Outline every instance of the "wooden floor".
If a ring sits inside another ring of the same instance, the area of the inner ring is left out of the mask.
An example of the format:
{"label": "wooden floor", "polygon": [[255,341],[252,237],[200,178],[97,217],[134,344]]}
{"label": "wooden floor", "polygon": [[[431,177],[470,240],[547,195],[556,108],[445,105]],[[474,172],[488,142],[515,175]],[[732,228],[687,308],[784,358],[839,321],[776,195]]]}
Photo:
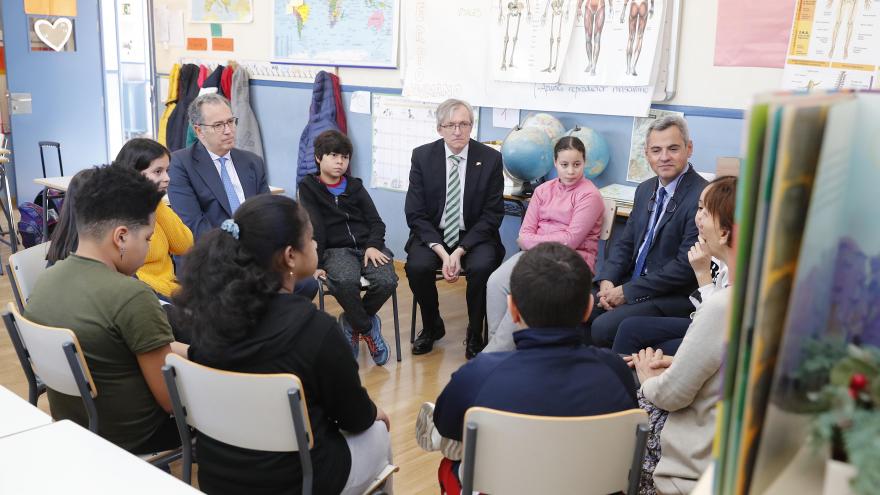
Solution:
{"label": "wooden floor", "polygon": [[[402,267],[398,265],[397,270],[400,280],[398,291],[402,348],[402,363],[396,363],[394,351],[394,332],[391,300],[387,303],[380,313],[383,324],[383,334],[391,349],[391,357],[386,365],[381,367],[374,365],[364,344],[361,345],[359,361],[361,377],[373,400],[388,413],[391,419],[391,431],[394,462],[401,467],[394,479],[395,491],[400,494],[438,494],[436,471],[441,458],[439,453],[426,453],[417,446],[414,439],[414,426],[417,413],[422,401],[433,401],[448,381],[450,375],[465,362],[463,342],[467,323],[467,315],[464,296],[465,280],[450,284],[439,282],[440,304],[447,331],[446,337],[436,344],[431,354],[413,357],[409,340],[412,298]],[[0,384],[27,399],[27,387],[25,379],[5,329],[0,332]],[[4,305],[13,299],[8,276],[2,276],[0,280],[0,301]],[[326,311],[336,317],[340,310],[333,297],[327,297]],[[7,264],[9,249],[3,245],[0,249],[0,259]],[[39,403],[40,408],[48,411],[48,403],[44,394]],[[179,468],[172,471],[179,473]]]}

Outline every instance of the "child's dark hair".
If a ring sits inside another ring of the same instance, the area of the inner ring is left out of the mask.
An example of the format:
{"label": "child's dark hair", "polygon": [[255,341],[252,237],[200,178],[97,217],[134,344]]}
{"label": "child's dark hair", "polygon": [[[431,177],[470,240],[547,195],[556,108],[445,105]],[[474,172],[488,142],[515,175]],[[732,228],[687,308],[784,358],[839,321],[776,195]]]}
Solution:
{"label": "child's dark hair", "polygon": [[564,136],[558,140],[554,148],[554,160],[557,158],[559,153],[566,150],[574,150],[579,151],[584,158],[586,157],[586,152],[584,144],[579,138],[572,136]]}
{"label": "child's dark hair", "polygon": [[527,251],[520,257],[512,271],[510,282],[511,295],[525,323],[531,327],[563,327],[574,328],[583,320],[589,304],[592,280],[592,273],[584,259],[573,250],[561,244],[553,242],[545,242]]}
{"label": "child's dark hair", "polygon": [[156,141],[146,138],[134,138],[125,143],[117,155],[113,164],[129,167],[139,172],[146,170],[153,161],[163,156],[170,157],[170,152],[165,146]]}
{"label": "child's dark hair", "polygon": [[85,236],[99,238],[110,228],[125,224],[130,227],[147,226],[163,195],[152,182],[133,169],[104,165],[93,169],[91,176],[73,193],[75,220],[79,238]]}
{"label": "child's dark hair", "polygon": [[182,268],[178,273],[180,289],[173,297],[173,320],[191,331],[194,343],[208,356],[218,356],[229,344],[240,340],[259,323],[273,297],[282,286],[282,256],[284,249],[290,246],[299,251],[304,250],[309,227],[308,215],[304,208],[291,198],[279,195],[262,194],[246,200],[235,212],[234,221],[238,228],[238,239],[225,230],[214,229],[202,236],[185,258]]}
{"label": "child's dark hair", "polygon": [[78,237],[76,224],[75,205],[74,197],[77,191],[95,173],[93,168],[82,170],[73,176],[69,184],[58,220],[50,237],[50,245],[48,249],[46,258],[50,265],[66,258],[78,248]]}
{"label": "child's dark hair", "polygon": [[[314,151],[316,163],[320,166],[320,160],[325,154],[335,153],[347,156],[351,158],[353,150],[352,144],[350,140],[347,136],[336,130],[328,130],[323,132],[315,139],[314,146]],[[319,167],[318,173],[321,172]]]}

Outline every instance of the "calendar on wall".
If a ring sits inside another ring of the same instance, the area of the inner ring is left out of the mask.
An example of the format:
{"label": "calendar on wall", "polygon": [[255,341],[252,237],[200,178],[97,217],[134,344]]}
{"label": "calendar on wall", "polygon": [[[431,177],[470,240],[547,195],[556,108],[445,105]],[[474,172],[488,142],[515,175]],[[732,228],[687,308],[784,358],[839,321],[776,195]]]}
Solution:
{"label": "calendar on wall", "polygon": [[[398,96],[372,94],[372,115],[373,131],[371,187],[404,192],[408,190],[408,182],[411,163],[412,149],[440,138],[437,131],[436,110],[438,104],[412,100]],[[479,109],[474,107],[475,119],[471,137],[476,139],[478,126]]]}

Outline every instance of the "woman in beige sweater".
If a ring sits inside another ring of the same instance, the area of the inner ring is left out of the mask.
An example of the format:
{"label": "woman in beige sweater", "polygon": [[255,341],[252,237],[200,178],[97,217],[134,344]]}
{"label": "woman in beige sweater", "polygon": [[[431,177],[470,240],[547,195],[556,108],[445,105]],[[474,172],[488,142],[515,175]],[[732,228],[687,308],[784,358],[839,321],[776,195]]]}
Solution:
{"label": "woman in beige sweater", "polygon": [[[636,370],[641,384],[639,392],[640,405],[650,413],[652,434],[640,489],[640,494],[686,494],[692,491],[698,478],[709,465],[715,431],[715,410],[722,379],[720,371],[724,350],[724,339],[730,295],[730,287],[718,289],[700,305],[674,358],[663,356],[662,351],[646,348],[627,359]],[[699,230],[699,240],[689,251],[689,260],[698,277],[707,272],[712,256],[726,264],[732,257],[733,216],[736,188],[736,177],[719,177],[705,188],[701,195],[695,220]]]}

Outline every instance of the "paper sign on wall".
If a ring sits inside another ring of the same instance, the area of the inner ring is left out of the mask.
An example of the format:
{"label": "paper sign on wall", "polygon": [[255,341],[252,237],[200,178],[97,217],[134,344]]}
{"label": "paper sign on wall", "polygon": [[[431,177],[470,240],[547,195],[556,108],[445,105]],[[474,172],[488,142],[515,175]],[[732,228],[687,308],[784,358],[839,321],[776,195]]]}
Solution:
{"label": "paper sign on wall", "polygon": [[62,16],[75,17],[77,14],[77,9],[76,0],[24,0],[24,10],[26,14],[37,15]]}

